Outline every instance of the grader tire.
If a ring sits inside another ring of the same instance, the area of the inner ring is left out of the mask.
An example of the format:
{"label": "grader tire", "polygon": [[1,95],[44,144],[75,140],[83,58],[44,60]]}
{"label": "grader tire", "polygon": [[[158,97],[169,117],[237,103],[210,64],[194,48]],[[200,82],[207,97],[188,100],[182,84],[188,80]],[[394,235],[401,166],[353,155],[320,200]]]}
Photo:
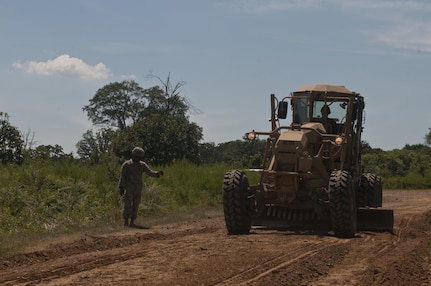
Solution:
{"label": "grader tire", "polygon": [[357,207],[382,207],[382,181],[380,177],[374,174],[368,173],[363,173],[361,179],[360,188],[357,193]]}
{"label": "grader tire", "polygon": [[247,197],[247,192],[249,185],[247,176],[243,171],[235,170],[226,173],[224,177],[223,188],[223,205],[226,228],[227,228],[228,234],[248,234],[251,227],[251,213],[249,209],[249,203]]}
{"label": "grader tire", "polygon": [[371,175],[373,174],[367,173],[363,173],[361,177],[359,189],[357,191],[357,207],[368,207],[370,206],[370,202],[373,195],[374,191],[373,185],[371,181]]}
{"label": "grader tire", "polygon": [[354,190],[351,175],[346,171],[335,171],[331,173],[329,185],[329,203],[330,217],[332,229],[336,237],[350,238],[355,236],[357,229],[357,211]]}
{"label": "grader tire", "polygon": [[375,203],[374,207],[382,207],[382,191],[383,185],[381,177],[374,174],[373,173],[374,180],[375,198]]}

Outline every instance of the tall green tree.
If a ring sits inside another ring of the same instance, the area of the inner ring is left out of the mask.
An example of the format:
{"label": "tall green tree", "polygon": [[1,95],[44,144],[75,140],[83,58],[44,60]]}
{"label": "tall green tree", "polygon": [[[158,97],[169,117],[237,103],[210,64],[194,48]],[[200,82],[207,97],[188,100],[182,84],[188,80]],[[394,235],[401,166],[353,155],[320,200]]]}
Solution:
{"label": "tall green tree", "polygon": [[[121,157],[128,157],[133,146],[143,146],[147,151],[147,160],[155,164],[170,164],[173,160],[185,158],[193,162],[199,162],[199,142],[202,138],[202,128],[189,121],[189,117],[186,115],[190,108],[194,108],[181,93],[181,89],[186,82],[172,83],[169,74],[165,82],[159,77],[151,75],[160,81],[161,85],[152,87],[148,89],[143,89],[135,81],[127,81],[111,83],[98,90],[88,105],[83,108],[94,125],[104,125],[105,134],[95,134],[90,130],[83,135],[83,139],[77,143],[78,153],[81,158],[94,160],[101,152],[100,141],[105,139],[105,146],[101,149],[106,149],[112,138],[114,153]],[[108,130],[112,132],[106,134]]]}
{"label": "tall green tree", "polygon": [[18,129],[10,124],[9,119],[9,115],[6,113],[0,112],[0,159],[3,164],[12,163],[16,163],[20,164],[23,160],[23,141],[20,133]]}
{"label": "tall green tree", "polygon": [[202,128],[195,123],[190,122],[187,116],[183,115],[174,115],[166,116],[159,114],[154,114],[147,117],[143,120],[119,132],[118,136],[114,139],[113,146],[114,151],[119,157],[130,158],[132,148],[135,146],[142,146],[146,151],[145,160],[151,164],[162,165],[167,165],[176,160],[182,159],[186,159],[194,163],[200,163],[199,150],[199,141],[203,139]]}
{"label": "tall green tree", "polygon": [[176,84],[172,84],[169,74],[165,82],[159,77],[151,75],[160,81],[161,85],[152,87],[148,89],[144,89],[136,82],[132,80],[110,83],[99,89],[91,100],[89,104],[83,107],[83,111],[86,112],[89,119],[94,125],[99,125],[110,128],[117,128],[120,130],[137,122],[152,114],[175,115],[185,115],[191,107],[196,111],[197,109],[192,106],[185,97],[181,95],[181,89],[185,84],[185,82],[180,82]]}
{"label": "tall green tree", "polygon": [[90,121],[95,125],[101,125],[107,127],[113,127],[122,130],[127,126],[136,122],[141,118],[146,107],[146,96],[145,91],[139,84],[132,80],[127,81],[116,82],[106,85],[98,90],[93,98],[91,99],[89,104],[83,107],[83,111],[87,112],[87,115]]}

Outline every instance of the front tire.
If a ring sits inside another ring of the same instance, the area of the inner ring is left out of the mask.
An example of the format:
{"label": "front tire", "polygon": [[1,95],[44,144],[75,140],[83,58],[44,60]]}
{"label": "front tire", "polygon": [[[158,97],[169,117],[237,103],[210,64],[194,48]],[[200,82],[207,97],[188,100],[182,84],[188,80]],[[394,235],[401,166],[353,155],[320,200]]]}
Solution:
{"label": "front tire", "polygon": [[346,171],[335,171],[331,173],[329,185],[329,201],[330,217],[332,229],[337,237],[351,238],[355,236],[357,229],[357,211],[354,190],[351,175]]}
{"label": "front tire", "polygon": [[251,227],[251,214],[249,208],[248,209],[249,204],[247,196],[247,193],[249,185],[248,179],[245,173],[239,170],[235,170],[226,173],[224,177],[223,188],[223,205],[226,228],[229,234],[248,234]]}

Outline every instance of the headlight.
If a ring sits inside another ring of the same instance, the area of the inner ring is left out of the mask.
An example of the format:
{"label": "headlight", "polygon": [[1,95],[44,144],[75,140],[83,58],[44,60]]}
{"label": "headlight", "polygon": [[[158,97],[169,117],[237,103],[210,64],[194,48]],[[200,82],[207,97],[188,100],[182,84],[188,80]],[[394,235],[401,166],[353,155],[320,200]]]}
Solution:
{"label": "headlight", "polygon": [[335,140],[335,144],[337,145],[341,145],[343,142],[343,138],[341,137],[337,137]]}
{"label": "headlight", "polygon": [[256,135],[254,131],[252,132],[246,133],[246,136],[248,140],[254,140],[256,137]]}

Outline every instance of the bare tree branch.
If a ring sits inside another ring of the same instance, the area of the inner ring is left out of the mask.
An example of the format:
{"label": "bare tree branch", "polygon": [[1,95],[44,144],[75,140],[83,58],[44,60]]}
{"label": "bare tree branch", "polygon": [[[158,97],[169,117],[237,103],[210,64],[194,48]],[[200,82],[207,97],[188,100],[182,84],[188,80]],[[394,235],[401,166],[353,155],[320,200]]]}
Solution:
{"label": "bare tree branch", "polygon": [[161,87],[165,94],[167,101],[167,110],[169,111],[172,106],[170,105],[177,103],[177,101],[181,101],[187,108],[192,114],[201,114],[202,112],[201,110],[191,104],[190,100],[186,96],[182,95],[182,88],[186,85],[186,81],[181,81],[177,83],[173,86],[169,72],[165,81],[158,76],[151,73],[145,77],[150,78],[155,78],[161,83]]}

